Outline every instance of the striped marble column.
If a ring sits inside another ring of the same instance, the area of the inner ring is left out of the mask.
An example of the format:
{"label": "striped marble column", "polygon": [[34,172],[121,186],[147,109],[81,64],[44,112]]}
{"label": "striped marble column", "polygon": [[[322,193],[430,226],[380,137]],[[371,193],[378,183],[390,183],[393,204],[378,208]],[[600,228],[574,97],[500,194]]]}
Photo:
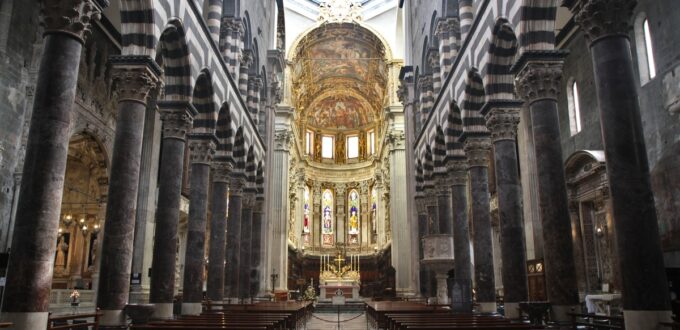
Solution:
{"label": "striped marble column", "polygon": [[459,0],[459,13],[460,25],[461,43],[465,41],[470,31],[473,21],[474,17],[474,13],[473,0]]}
{"label": "striped marble column", "polygon": [[216,43],[219,43],[220,33],[220,27],[222,11],[223,0],[208,0],[208,10],[207,15],[203,15],[207,18],[207,24],[210,35]]}
{"label": "striped marble column", "polygon": [[238,79],[238,75],[240,47],[240,43],[241,37],[244,31],[243,23],[241,19],[236,17],[222,17],[220,32],[220,40],[219,42],[221,54],[224,60],[227,64],[228,68],[234,79]]}
{"label": "striped marble column", "polygon": [[241,54],[240,63],[238,84],[239,90],[244,100],[247,100],[248,93],[249,77],[249,69],[252,62],[252,52],[249,50],[243,50]]}
{"label": "striped marble column", "polygon": [[432,84],[433,98],[436,98],[440,91],[442,86],[442,80],[440,66],[440,55],[439,51],[435,48],[431,48],[428,52],[427,56],[432,70]]}

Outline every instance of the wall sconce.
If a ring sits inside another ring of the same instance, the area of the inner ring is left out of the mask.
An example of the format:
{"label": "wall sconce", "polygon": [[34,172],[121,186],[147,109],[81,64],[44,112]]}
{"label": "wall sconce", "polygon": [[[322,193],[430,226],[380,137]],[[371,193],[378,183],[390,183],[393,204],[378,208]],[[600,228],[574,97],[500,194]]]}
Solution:
{"label": "wall sconce", "polygon": [[604,230],[601,226],[597,226],[599,227],[596,227],[596,231],[595,233],[598,238],[602,238],[603,237],[605,233],[604,234]]}
{"label": "wall sconce", "polygon": [[66,214],[63,219],[62,221],[65,227],[68,228],[70,227],[73,222],[73,219],[71,214]]}
{"label": "wall sconce", "polygon": [[87,225],[83,225],[81,228],[83,235],[86,235],[88,230],[88,226]]}
{"label": "wall sconce", "polygon": [[60,228],[58,228],[58,237],[61,237],[63,234],[63,230],[60,226]]}
{"label": "wall sconce", "polygon": [[93,232],[96,234],[98,234],[100,230],[100,227],[98,223],[95,223],[93,226]]}

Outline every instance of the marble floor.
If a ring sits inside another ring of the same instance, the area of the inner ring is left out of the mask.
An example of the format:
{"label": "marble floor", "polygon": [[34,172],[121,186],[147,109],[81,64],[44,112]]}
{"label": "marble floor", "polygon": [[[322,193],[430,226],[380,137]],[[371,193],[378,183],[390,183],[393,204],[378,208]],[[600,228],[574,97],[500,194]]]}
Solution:
{"label": "marble floor", "polygon": [[307,322],[306,329],[309,330],[334,330],[339,329],[344,330],[364,330],[368,329],[367,325],[366,314],[360,315],[360,312],[354,312],[350,313],[340,313],[340,327],[338,328],[338,315],[333,313],[314,313],[312,318]]}

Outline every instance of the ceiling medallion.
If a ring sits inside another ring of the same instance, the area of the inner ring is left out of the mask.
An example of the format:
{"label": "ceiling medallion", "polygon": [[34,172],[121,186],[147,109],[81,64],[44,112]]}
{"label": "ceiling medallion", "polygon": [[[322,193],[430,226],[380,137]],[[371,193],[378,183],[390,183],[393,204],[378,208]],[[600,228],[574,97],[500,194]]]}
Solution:
{"label": "ceiling medallion", "polygon": [[361,13],[362,10],[360,2],[351,0],[324,0],[320,4],[318,21],[337,22],[347,22],[360,21],[362,20]]}

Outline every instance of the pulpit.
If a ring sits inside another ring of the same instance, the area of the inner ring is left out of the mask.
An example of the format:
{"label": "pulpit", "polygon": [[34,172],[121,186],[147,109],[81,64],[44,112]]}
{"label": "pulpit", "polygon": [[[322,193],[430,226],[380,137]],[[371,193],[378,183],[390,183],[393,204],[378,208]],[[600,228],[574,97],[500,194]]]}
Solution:
{"label": "pulpit", "polygon": [[453,239],[452,235],[440,234],[431,234],[423,237],[422,241],[423,247],[423,258],[420,265],[427,267],[435,273],[437,285],[437,303],[445,305],[450,303],[447,290],[447,285],[448,271],[454,267],[453,243]]}

